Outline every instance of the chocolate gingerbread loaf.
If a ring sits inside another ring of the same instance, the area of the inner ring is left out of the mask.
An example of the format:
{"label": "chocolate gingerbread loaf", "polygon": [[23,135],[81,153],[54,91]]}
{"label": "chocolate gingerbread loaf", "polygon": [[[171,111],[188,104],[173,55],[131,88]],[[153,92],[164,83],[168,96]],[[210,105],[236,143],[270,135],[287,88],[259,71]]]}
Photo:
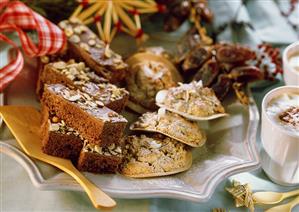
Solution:
{"label": "chocolate gingerbread loaf", "polygon": [[117,172],[123,160],[122,151],[121,147],[113,144],[103,148],[97,145],[93,145],[86,142],[81,152],[78,160],[77,167],[80,171],[86,171],[96,173],[113,173]]}
{"label": "chocolate gingerbread loaf", "polygon": [[42,140],[42,151],[47,154],[63,158],[70,159],[76,165],[81,150],[83,147],[84,140],[82,136],[78,135],[80,134],[72,128],[67,126],[63,120],[58,118],[54,113],[50,114],[47,108],[43,106],[43,118],[41,130]]}
{"label": "chocolate gingerbread loaf", "polygon": [[91,143],[99,145],[102,147],[106,147],[113,143],[120,144],[127,121],[124,117],[104,106],[103,102],[99,101],[94,101],[89,95],[78,90],[73,90],[61,84],[51,84],[49,85],[45,84],[44,91],[42,99],[42,103],[48,107],[50,111],[55,113],[57,117],[64,120],[67,125],[77,130],[85,138]]}
{"label": "chocolate gingerbread loaf", "polygon": [[69,60],[68,62],[61,61],[47,64],[44,69],[40,77],[41,84],[50,84],[61,83],[70,87],[74,87],[88,94],[96,101],[100,101],[104,103],[104,105],[116,112],[121,112],[124,108],[128,100],[129,94],[124,88],[119,88],[115,85],[111,84],[105,79],[98,76],[88,67],[86,67],[84,62],[77,63],[73,60]]}
{"label": "chocolate gingerbread loaf", "polygon": [[96,34],[92,32],[89,28],[76,19],[70,20],[65,20],[59,23],[59,25],[64,31],[68,39],[68,54],[78,60],[84,60],[88,66],[93,68],[97,74],[109,80],[110,82],[115,83],[119,82],[123,80],[125,76],[127,68],[127,64],[123,61],[121,56],[113,51],[102,41],[98,38]]}

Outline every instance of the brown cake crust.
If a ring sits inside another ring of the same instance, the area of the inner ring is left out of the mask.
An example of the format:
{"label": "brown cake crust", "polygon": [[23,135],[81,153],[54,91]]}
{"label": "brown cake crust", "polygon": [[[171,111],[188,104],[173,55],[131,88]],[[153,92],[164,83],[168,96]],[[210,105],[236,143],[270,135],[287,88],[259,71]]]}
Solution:
{"label": "brown cake crust", "polygon": [[129,95],[125,95],[122,99],[114,100],[116,101],[111,101],[107,104],[105,106],[118,113],[119,113],[124,110],[124,109],[127,104],[129,97]]}
{"label": "brown cake crust", "polygon": [[122,157],[114,156],[107,156],[91,152],[87,152],[81,151],[78,161],[77,166],[78,170],[82,171],[86,171],[96,173],[116,173],[119,167],[122,162]]}
{"label": "brown cake crust", "polygon": [[42,151],[47,154],[50,155],[68,159],[70,159],[75,165],[76,163],[83,145],[83,142],[77,137],[73,135],[67,135],[59,133],[53,132],[49,132],[47,138],[46,135],[43,139],[43,144]]}
{"label": "brown cake crust", "polygon": [[[94,72],[90,71],[88,73],[83,70],[79,70],[84,72],[84,74],[85,75],[78,79],[76,75],[77,75],[79,71],[74,73],[70,74],[71,73],[64,73],[63,74],[62,69],[64,69],[61,64],[64,64],[64,66],[77,64],[76,65],[78,66],[83,65],[85,68],[85,63],[81,62],[83,64],[77,63],[72,59],[68,60],[68,62],[66,62],[60,58],[55,58],[58,60],[55,60],[51,57],[46,56],[44,57],[48,57],[50,62],[46,63],[42,63],[40,58],[39,62],[41,67],[39,71],[39,75],[37,83],[37,94],[38,94],[40,98],[42,95],[44,84],[53,84],[58,83],[66,85],[70,87],[75,87],[76,83],[83,85],[86,81],[90,82],[101,83],[105,83],[109,82],[107,80],[96,75]],[[61,70],[58,69],[59,65],[61,68]],[[84,76],[85,80],[82,80],[82,79]]]}
{"label": "brown cake crust", "polygon": [[42,75],[42,74],[46,65],[52,62],[64,60],[66,60],[68,56],[67,57],[66,51],[65,51],[58,54],[52,55],[45,55],[37,58],[37,62],[38,66],[37,65],[38,77],[36,87],[36,93],[39,100],[42,96],[43,88],[44,85],[42,79],[41,81]]}
{"label": "brown cake crust", "polygon": [[58,83],[73,87],[75,86],[72,80],[71,80],[64,75],[54,70],[56,69],[50,64],[45,65],[43,70],[40,75],[40,83],[43,88],[44,84],[56,84]]}
{"label": "brown cake crust", "polygon": [[83,60],[87,63],[89,67],[93,67],[97,74],[107,79],[112,83],[117,83],[123,80],[125,76],[126,68],[123,70],[116,70],[116,68],[112,67],[108,67],[102,66],[99,64],[101,60],[102,59],[98,59],[103,56],[96,52],[98,51],[93,51],[90,53],[84,50],[79,46],[70,42],[68,42],[69,49],[68,50],[70,55],[76,59],[79,60]]}
{"label": "brown cake crust", "polygon": [[76,165],[81,150],[83,147],[83,142],[79,137],[74,135],[75,134],[64,134],[60,132],[56,131],[50,131],[49,122],[49,114],[47,109],[43,109],[43,115],[41,128],[42,142],[42,151],[47,154],[50,155],[63,158],[70,159]]}
{"label": "brown cake crust", "polygon": [[[99,107],[93,102],[89,102],[82,95],[78,95],[82,92],[71,90],[64,86],[59,84],[53,84],[51,85],[45,85],[45,89],[43,95],[42,102],[49,108],[50,112],[54,112],[59,118],[64,120],[67,125],[75,129],[85,138],[91,143],[97,144],[101,146],[107,146],[112,143],[119,144],[121,143],[121,139],[123,135],[123,132],[127,123],[127,120],[113,111],[106,107]],[[70,99],[67,100],[63,93],[64,92],[70,93],[71,91],[76,93],[74,96],[81,98],[76,102],[76,101],[71,102]],[[91,103],[96,105],[92,107],[86,104],[87,103]],[[85,105],[82,106],[78,101],[83,102]]]}
{"label": "brown cake crust", "polygon": [[109,49],[106,49],[106,44],[98,38],[96,34],[90,30],[87,26],[74,19],[70,21],[69,20],[65,20],[59,23],[59,26],[63,29],[65,33],[68,38],[68,54],[73,58],[80,60],[84,60],[88,66],[94,69],[96,73],[113,83],[117,83],[123,80],[125,76],[127,68],[127,64],[122,60],[121,56]]}

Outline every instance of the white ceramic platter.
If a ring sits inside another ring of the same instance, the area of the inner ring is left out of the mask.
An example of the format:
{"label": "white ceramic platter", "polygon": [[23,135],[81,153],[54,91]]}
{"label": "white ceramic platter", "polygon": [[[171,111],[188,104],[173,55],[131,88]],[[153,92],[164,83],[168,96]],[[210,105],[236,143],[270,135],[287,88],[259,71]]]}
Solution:
{"label": "white ceramic platter", "polygon": [[[211,196],[217,185],[223,180],[230,176],[242,172],[249,171],[259,168],[259,163],[258,152],[256,146],[256,136],[259,119],[259,113],[254,101],[250,95],[250,105],[247,107],[240,105],[237,100],[231,100],[225,103],[226,110],[230,115],[219,119],[201,123],[201,127],[206,130],[208,139],[205,145],[200,148],[194,148],[193,153],[193,165],[188,171],[170,176],[147,179],[132,179],[118,175],[97,175],[89,173],[84,173],[88,178],[111,196],[117,198],[155,198],[159,197],[189,200],[198,202],[207,201]],[[9,133],[6,127],[2,126],[0,138],[0,152],[9,155],[21,164],[25,168],[29,175],[32,182],[37,188],[45,190],[77,190],[82,191],[82,188],[68,175],[53,167],[29,158],[18,147],[17,143]],[[33,60],[27,60],[27,64],[24,70],[7,90],[4,95],[4,103],[11,105],[27,104],[39,107],[34,91],[36,77],[35,64]],[[124,115],[130,120],[135,119],[137,116],[125,111]]]}

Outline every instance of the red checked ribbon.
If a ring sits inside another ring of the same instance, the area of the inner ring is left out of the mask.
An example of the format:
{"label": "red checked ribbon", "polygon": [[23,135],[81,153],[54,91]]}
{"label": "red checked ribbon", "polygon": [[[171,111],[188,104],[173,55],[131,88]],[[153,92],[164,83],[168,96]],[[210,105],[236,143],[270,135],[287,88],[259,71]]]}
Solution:
{"label": "red checked ribbon", "polygon": [[[29,8],[23,3],[18,1],[0,0],[0,40],[10,45],[17,50],[17,54],[15,58],[10,60],[9,63],[0,69],[0,92],[19,74],[23,67],[24,61],[22,54],[20,50],[15,43],[1,32],[17,32],[23,49],[26,54],[31,57],[40,56],[48,54],[53,54],[63,50],[66,44],[66,38],[64,32],[57,26],[33,11]],[[24,30],[33,30],[37,32],[38,36],[38,44],[35,44],[27,35]]]}

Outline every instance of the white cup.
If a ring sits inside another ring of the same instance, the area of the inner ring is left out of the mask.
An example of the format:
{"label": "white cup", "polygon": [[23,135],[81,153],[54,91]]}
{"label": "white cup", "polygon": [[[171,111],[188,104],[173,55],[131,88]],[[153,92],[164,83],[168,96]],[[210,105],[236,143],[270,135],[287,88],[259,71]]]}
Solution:
{"label": "white cup", "polygon": [[263,100],[262,105],[262,116],[261,139],[264,149],[264,153],[261,152],[261,163],[264,170],[269,177],[275,182],[279,184],[286,185],[294,185],[299,184],[299,137],[297,133],[286,129],[278,123],[275,122],[267,113],[267,107],[270,101],[277,97],[287,93],[295,93],[299,95],[299,86],[283,86],[275,89],[266,94]]}
{"label": "white cup", "polygon": [[[299,85],[299,71],[295,69],[295,68],[291,66],[289,61],[290,57],[294,55],[295,54],[299,54],[299,41],[298,41],[294,43],[293,43],[286,48],[283,53],[283,64],[284,76],[284,80],[286,85]],[[298,65],[299,67],[299,64]]]}

